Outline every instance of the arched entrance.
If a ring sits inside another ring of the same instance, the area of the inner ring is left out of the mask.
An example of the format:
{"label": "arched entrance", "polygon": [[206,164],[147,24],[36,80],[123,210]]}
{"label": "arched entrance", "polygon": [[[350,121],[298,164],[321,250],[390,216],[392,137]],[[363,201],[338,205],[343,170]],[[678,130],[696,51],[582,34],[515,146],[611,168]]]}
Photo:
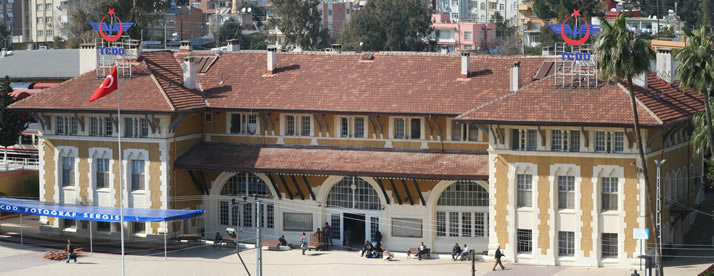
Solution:
{"label": "arched entrance", "polygon": [[459,243],[462,247],[465,242],[472,249],[478,252],[484,251],[488,249],[489,223],[489,194],[485,187],[486,183],[473,180],[459,180],[447,186],[439,196],[436,204],[434,220],[435,232],[434,248],[438,251],[445,252],[449,252],[455,243]]}
{"label": "arched entrance", "polygon": [[380,220],[383,204],[377,191],[369,182],[360,177],[353,176],[344,177],[331,187],[326,199],[326,221],[330,223],[332,230],[331,232],[333,244],[341,245],[351,247],[360,247],[364,240],[368,240],[373,241],[377,230],[380,230]]}
{"label": "arched entrance", "polygon": [[[235,228],[239,234],[242,232],[250,232],[252,235],[258,222],[267,235],[271,235],[275,226],[275,207],[273,201],[272,191],[269,187],[258,175],[251,173],[239,173],[232,176],[219,187],[221,192],[216,195],[217,199],[212,203],[216,205],[214,215],[215,228],[218,232],[222,232],[226,228]],[[256,211],[256,206],[252,198],[258,198],[265,204],[261,205],[260,216],[258,217]]]}

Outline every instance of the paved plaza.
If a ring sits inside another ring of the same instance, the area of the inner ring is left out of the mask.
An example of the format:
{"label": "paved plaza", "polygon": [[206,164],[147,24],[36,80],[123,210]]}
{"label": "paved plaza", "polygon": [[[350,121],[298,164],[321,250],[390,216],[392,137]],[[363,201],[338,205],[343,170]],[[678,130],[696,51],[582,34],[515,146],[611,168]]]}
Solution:
{"label": "paved plaza", "polygon": [[[341,276],[358,275],[471,275],[471,264],[467,262],[454,262],[449,259],[419,260],[399,256],[393,261],[360,258],[358,252],[343,251],[309,252],[303,256],[298,249],[290,251],[264,251],[264,275],[337,275]],[[232,248],[215,248],[198,244],[181,248],[174,248],[165,260],[161,250],[143,250],[129,249],[126,258],[126,275],[247,275]],[[88,253],[80,257],[77,263],[67,264],[63,261],[52,261],[41,258],[47,248],[0,241],[0,275],[120,275],[120,255],[111,253]],[[517,265],[506,263],[507,270],[491,272],[492,262],[476,262],[476,275],[526,275],[530,276],[551,275],[576,275],[580,276],[597,275],[630,275],[631,271],[626,269],[608,268],[577,268],[545,266]],[[666,268],[667,275],[694,275],[703,270],[706,264]],[[255,276],[255,249],[244,249],[241,254],[251,274]]]}

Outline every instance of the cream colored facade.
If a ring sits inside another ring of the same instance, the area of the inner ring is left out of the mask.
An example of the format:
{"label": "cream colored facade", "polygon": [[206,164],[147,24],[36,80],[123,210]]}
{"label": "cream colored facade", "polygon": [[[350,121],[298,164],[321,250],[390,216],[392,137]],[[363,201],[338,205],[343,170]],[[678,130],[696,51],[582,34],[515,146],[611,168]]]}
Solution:
{"label": "cream colored facade", "polygon": [[69,22],[69,18],[67,0],[29,0],[29,24],[30,28],[29,37],[33,43],[43,45],[51,45],[56,35],[64,39],[67,39],[66,31],[63,30]]}

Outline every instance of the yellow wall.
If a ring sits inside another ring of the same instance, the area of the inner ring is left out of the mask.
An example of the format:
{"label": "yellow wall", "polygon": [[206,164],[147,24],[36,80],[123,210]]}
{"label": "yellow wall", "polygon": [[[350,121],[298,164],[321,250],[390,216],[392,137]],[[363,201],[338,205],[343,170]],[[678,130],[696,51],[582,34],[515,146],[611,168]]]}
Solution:
{"label": "yellow wall", "polygon": [[[539,222],[533,223],[539,226],[539,237],[533,237],[539,239],[539,246],[543,255],[549,248],[549,219],[548,210],[551,206],[549,195],[551,185],[548,178],[550,174],[550,166],[554,164],[575,164],[579,166],[582,180],[580,188],[581,197],[582,221],[581,232],[583,237],[590,237],[595,229],[591,226],[592,218],[590,214],[594,205],[592,198],[593,190],[593,184],[591,180],[593,172],[593,167],[600,165],[611,165],[623,167],[625,180],[624,187],[625,204],[624,208],[625,216],[625,233],[630,233],[638,226],[636,219],[638,215],[637,206],[637,198],[638,194],[636,172],[634,166],[634,159],[560,157],[538,156],[521,156],[500,154],[495,161],[495,186],[494,196],[496,200],[495,207],[495,229],[499,245],[504,246],[508,243],[508,230],[507,207],[509,203],[508,187],[512,181],[508,179],[509,164],[519,162],[536,164],[538,168],[538,188],[537,192],[538,200],[538,206],[541,211],[538,215]],[[631,257],[636,245],[631,235],[625,235],[625,252]],[[593,246],[591,239],[584,238],[580,242],[585,257],[590,256]]]}
{"label": "yellow wall", "polygon": [[[11,171],[7,172],[0,173],[0,192],[6,196],[11,197],[26,196],[24,193],[25,189],[24,184],[28,181],[30,181],[38,176],[38,171]],[[37,180],[35,179],[35,183]]]}

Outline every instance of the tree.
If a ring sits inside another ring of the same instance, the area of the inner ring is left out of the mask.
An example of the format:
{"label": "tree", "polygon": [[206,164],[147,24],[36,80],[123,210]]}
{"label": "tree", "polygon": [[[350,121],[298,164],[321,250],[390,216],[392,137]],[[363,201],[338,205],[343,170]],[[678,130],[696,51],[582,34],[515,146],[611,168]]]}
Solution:
{"label": "tree", "polygon": [[[221,27],[219,28],[217,36],[218,40],[217,42],[217,46],[222,46],[226,45],[228,40],[233,39],[241,39],[241,25],[237,20],[233,18],[229,18],[229,19],[225,21]],[[245,45],[240,45],[243,47]]]}
{"label": "tree", "polygon": [[274,15],[276,16],[270,18],[269,23],[279,29],[285,37],[286,42],[304,49],[315,49],[324,48],[328,46],[330,42],[330,37],[327,29],[322,28],[322,15],[318,8],[322,1],[309,0],[307,1],[283,0],[272,0]]}
{"label": "tree", "polygon": [[[684,27],[684,31],[687,36],[687,42],[685,48],[681,49],[675,51],[675,59],[681,62],[675,72],[680,79],[680,87],[689,88],[699,94],[704,95],[707,102],[712,96],[712,90],[714,90],[714,45],[714,37],[707,35],[706,29],[703,25],[700,30],[691,30]],[[709,105],[705,103],[705,116],[706,134],[708,138],[708,148],[712,158],[714,158],[714,133],[712,129],[711,109]]]}
{"label": "tree", "polygon": [[[650,59],[655,56],[648,43],[636,36],[636,34],[628,30],[626,23],[626,18],[627,14],[623,13],[613,22],[609,23],[603,18],[600,19],[601,23],[601,32],[595,44],[599,57],[598,72],[602,79],[609,80],[614,78],[617,81],[626,81],[628,87],[634,123],[634,129],[636,141],[646,189],[650,189],[651,191],[647,162],[644,151],[635,95],[633,80],[634,77],[649,72]],[[650,213],[654,214],[654,203],[653,194],[648,190],[649,208]],[[655,251],[658,246],[657,238],[659,234],[658,229],[654,226],[655,232]],[[662,275],[661,256],[657,260],[659,275]],[[654,224],[654,218],[650,222]]]}
{"label": "tree", "polygon": [[547,23],[554,19],[561,21],[570,16],[574,9],[580,10],[580,14],[584,17],[589,18],[600,14],[596,6],[599,1],[585,0],[534,0],[532,8],[538,17]]}
{"label": "tree", "polygon": [[431,13],[420,0],[369,0],[366,5],[353,15],[343,32],[341,40],[347,49],[355,49],[362,43],[361,49],[373,51],[423,51],[429,47],[426,37],[432,32],[431,26]]}
{"label": "tree", "polygon": [[53,48],[55,49],[59,49],[64,48],[64,43],[63,39],[59,36],[54,36],[53,39]]}
{"label": "tree", "polygon": [[[692,119],[693,130],[692,134],[690,138],[690,143],[693,153],[698,154],[709,154],[711,150],[710,143],[709,133],[707,130],[707,122],[711,120],[711,116],[708,121],[705,116],[705,112],[697,112]],[[714,108],[714,100],[709,99],[709,109]]]}
{"label": "tree", "polygon": [[10,86],[10,81],[9,76],[5,76],[5,81],[0,86],[0,145],[5,148],[3,159],[5,162],[7,159],[7,147],[13,145],[17,144],[17,143],[22,131],[26,129],[28,121],[26,117],[15,111],[8,109],[8,106],[14,102],[14,98],[10,94],[13,90]]}

